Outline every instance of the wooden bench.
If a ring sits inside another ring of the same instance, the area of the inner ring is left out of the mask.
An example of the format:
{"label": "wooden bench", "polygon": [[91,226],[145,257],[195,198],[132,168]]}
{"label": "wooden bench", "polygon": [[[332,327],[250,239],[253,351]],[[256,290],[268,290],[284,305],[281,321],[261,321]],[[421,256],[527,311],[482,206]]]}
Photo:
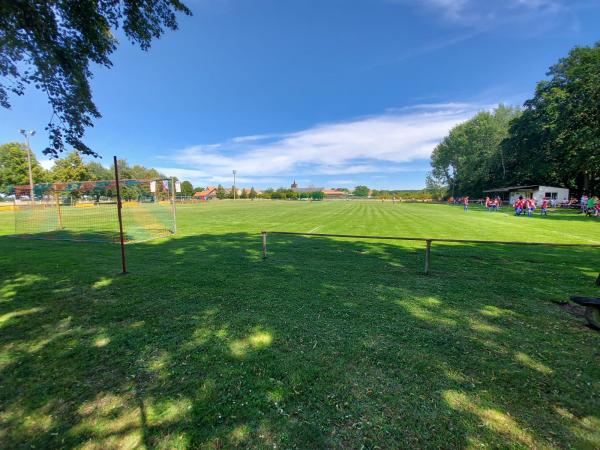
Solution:
{"label": "wooden bench", "polygon": [[571,301],[585,307],[585,316],[590,326],[595,329],[600,330],[600,298],[596,298],[576,296],[572,296]]}

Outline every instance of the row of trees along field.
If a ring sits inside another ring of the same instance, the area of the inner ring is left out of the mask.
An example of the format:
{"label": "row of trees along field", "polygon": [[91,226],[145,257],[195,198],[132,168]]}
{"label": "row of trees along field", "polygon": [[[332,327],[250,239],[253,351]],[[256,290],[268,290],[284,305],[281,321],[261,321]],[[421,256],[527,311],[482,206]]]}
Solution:
{"label": "row of trees along field", "polygon": [[549,79],[538,83],[533,97],[525,102],[522,110],[501,105],[494,110],[481,112],[471,119],[453,128],[433,152],[431,160],[432,169],[426,180],[428,190],[434,194],[482,196],[482,190],[504,186],[538,184],[568,187],[574,194],[600,195],[600,42],[592,47],[579,47],[572,49],[569,55],[550,68],[547,74]]}
{"label": "row of trees along field", "polygon": [[[233,185],[230,189],[225,189],[220,183],[216,190],[216,197],[219,199],[234,199],[234,189]],[[259,196],[253,186],[249,189],[243,188],[240,193],[235,195],[235,198],[248,199],[253,199]],[[203,187],[197,187],[192,189],[192,194],[196,192],[201,192],[206,189]],[[182,193],[187,195],[183,189],[183,183],[182,186]],[[185,183],[190,183],[186,181]]]}
{"label": "row of trees along field", "polygon": [[403,199],[424,200],[428,200],[433,197],[431,193],[425,190],[380,190],[372,189],[370,193],[371,198],[382,199]]}
{"label": "row of trees along field", "polygon": [[379,199],[390,199],[394,198],[399,199],[413,199],[417,200],[432,199],[432,193],[426,190],[384,190],[370,189],[364,185],[357,185],[351,193],[356,197],[369,197]]}
{"label": "row of trees along field", "polygon": [[[33,179],[34,183],[64,181],[114,180],[114,166],[107,168],[97,161],[84,162],[78,152],[71,152],[64,157],[56,160],[50,170],[43,169],[33,154],[31,162]],[[27,154],[26,147],[20,143],[8,143],[0,146],[0,193],[7,194],[13,185],[29,185]],[[120,176],[124,179],[149,179],[164,178],[164,176],[155,169],[137,165],[130,165],[124,160],[118,160]],[[182,182],[182,190],[189,195],[193,194],[193,188],[190,182]]]}
{"label": "row of trees along field", "polygon": [[[412,199],[431,199],[432,195],[425,190],[372,190],[362,184],[353,188],[352,193],[349,189],[343,188],[335,189],[342,192],[351,193],[354,197],[363,198],[372,197],[370,198],[385,199],[399,198]],[[272,189],[267,189],[259,195],[260,198],[279,199],[305,199],[322,200],[324,197],[324,193],[320,191],[306,192],[295,192],[291,189],[281,188],[276,190]]]}
{"label": "row of trees along field", "polygon": [[260,196],[262,198],[278,200],[281,199],[281,200],[290,199],[292,200],[297,199],[305,199],[322,200],[324,196],[323,192],[316,190],[312,192],[296,192],[290,189],[280,188],[276,190],[270,188],[265,190],[264,190]]}

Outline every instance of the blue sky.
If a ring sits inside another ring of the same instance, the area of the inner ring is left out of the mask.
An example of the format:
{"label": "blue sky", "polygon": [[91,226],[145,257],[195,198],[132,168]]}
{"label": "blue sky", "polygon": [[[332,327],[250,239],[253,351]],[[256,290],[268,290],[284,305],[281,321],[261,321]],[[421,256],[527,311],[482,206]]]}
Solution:
{"label": "blue sky", "polygon": [[[591,45],[600,39],[600,0],[186,0],[195,16],[180,18],[180,30],[165,35],[146,53],[122,39],[112,69],[96,68],[92,84],[95,101],[103,116],[88,132],[86,142],[103,156],[106,166],[114,153],[134,164],[143,164],[202,186],[219,183],[231,185],[231,169],[237,169],[239,186],[271,187],[288,186],[295,177],[301,186],[351,187],[362,183],[374,188],[423,188],[431,151],[452,126],[501,102],[518,105],[532,94],[536,82],[545,77],[546,70],[575,45]],[[19,127],[38,130],[31,144],[40,159],[48,138],[42,131],[51,114],[44,96],[32,89],[24,97],[13,99],[13,110],[0,110],[0,136],[3,141],[17,140]]]}

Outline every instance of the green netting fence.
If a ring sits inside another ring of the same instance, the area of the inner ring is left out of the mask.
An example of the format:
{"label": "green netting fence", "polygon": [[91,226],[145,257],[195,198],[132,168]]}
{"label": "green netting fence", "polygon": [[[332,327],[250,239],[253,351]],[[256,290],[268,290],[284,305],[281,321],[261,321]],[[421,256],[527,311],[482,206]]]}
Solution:
{"label": "green netting fence", "polygon": [[[119,226],[117,210],[117,183],[113,180],[54,183],[41,183],[33,185],[33,193],[30,185],[14,186],[12,208],[15,227],[14,236],[26,238],[42,239],[106,242],[119,242]],[[176,233],[175,197],[174,192],[179,185],[173,179],[153,179],[151,180],[120,180],[119,185],[121,191],[124,238],[127,243],[144,241]]]}

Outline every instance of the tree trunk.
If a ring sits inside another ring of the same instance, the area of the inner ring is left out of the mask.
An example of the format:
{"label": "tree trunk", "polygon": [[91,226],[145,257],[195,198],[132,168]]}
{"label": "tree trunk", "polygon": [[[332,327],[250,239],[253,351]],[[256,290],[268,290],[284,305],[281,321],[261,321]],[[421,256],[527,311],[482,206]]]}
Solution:
{"label": "tree trunk", "polygon": [[588,171],[584,171],[583,174],[583,194],[589,194],[590,176]]}

